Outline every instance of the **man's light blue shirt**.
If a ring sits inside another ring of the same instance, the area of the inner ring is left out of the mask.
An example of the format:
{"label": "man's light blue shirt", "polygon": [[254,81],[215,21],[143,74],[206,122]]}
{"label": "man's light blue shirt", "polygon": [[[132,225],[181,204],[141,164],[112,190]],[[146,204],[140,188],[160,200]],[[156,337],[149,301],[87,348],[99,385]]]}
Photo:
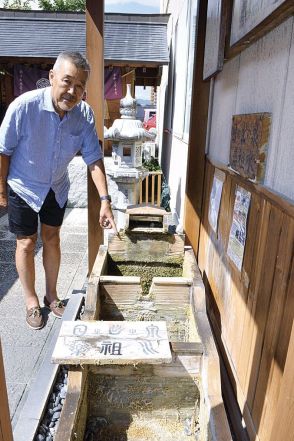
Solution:
{"label": "man's light blue shirt", "polygon": [[86,164],[89,165],[102,158],[102,153],[96,131],[93,112],[88,104],[82,101],[61,119],[54,109],[51,96],[51,86],[25,93],[17,98],[10,104],[0,128],[0,152],[11,157],[8,177],[7,181],[10,186],[34,211],[38,213],[51,187],[54,192],[56,199],[60,207],[64,206],[68,198],[69,182],[67,166],[79,150]]}

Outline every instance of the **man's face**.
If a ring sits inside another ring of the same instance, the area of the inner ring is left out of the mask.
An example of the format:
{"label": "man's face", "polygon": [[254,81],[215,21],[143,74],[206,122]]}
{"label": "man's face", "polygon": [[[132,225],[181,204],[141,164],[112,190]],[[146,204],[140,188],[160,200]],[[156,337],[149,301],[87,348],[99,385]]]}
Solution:
{"label": "man's face", "polygon": [[74,106],[80,102],[84,93],[88,76],[88,72],[78,68],[68,60],[64,60],[58,67],[58,68],[50,71],[49,75],[50,83],[52,87],[52,99],[54,107],[57,113],[62,117],[64,116],[65,112],[72,110]]}

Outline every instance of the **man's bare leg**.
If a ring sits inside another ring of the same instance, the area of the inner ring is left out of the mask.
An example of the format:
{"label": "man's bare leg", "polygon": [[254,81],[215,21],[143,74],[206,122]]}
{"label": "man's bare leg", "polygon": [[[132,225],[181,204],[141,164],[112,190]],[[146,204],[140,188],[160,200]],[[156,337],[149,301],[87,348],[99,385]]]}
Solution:
{"label": "man's bare leg", "polygon": [[24,291],[25,297],[25,301],[27,309],[34,307],[39,307],[39,301],[35,289],[35,267],[34,258],[35,246],[37,239],[37,234],[30,236],[17,236],[16,256],[16,266],[21,283]]}
{"label": "man's bare leg", "polygon": [[49,226],[45,224],[41,224],[41,236],[43,243],[43,264],[45,272],[46,280],[46,298],[50,303],[57,299],[57,281],[60,265],[61,258],[60,245],[60,227]]}

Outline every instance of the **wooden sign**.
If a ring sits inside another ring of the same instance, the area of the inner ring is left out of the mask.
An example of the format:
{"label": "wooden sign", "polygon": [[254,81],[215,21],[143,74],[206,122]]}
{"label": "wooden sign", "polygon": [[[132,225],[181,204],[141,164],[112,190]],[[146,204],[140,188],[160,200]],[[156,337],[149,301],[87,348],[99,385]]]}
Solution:
{"label": "wooden sign", "polygon": [[293,5],[293,0],[263,0],[261,3],[261,0],[234,0],[232,16],[230,43],[231,47],[242,42],[248,43],[253,41],[279,24],[283,20],[284,20],[293,13],[294,3]]}
{"label": "wooden sign", "polygon": [[167,332],[166,323],[161,321],[148,322],[112,321],[66,321],[62,323],[60,331],[52,357],[53,363],[68,364],[127,364],[148,363],[153,364],[170,363],[172,359]]}
{"label": "wooden sign", "polygon": [[218,72],[222,70],[224,61],[225,40],[227,23],[228,9],[228,0],[208,0],[206,33],[205,40],[205,50],[203,74],[203,79],[207,80]]}
{"label": "wooden sign", "polygon": [[251,114],[237,115],[233,116],[230,152],[230,167],[240,174],[242,176],[258,183],[263,183],[265,174],[265,169],[268,149],[268,145],[271,121],[271,114],[267,113],[257,113]]}

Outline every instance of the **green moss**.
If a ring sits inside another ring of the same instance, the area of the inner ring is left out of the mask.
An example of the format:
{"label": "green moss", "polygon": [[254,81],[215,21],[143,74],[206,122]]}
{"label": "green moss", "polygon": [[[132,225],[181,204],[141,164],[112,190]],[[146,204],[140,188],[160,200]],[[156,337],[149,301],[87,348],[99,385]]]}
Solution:
{"label": "green moss", "polygon": [[157,256],[145,254],[136,254],[136,260],[134,260],[132,255],[125,255],[112,253],[108,255],[108,262],[113,261],[113,265],[122,264],[134,264],[136,265],[155,264],[158,266],[163,266],[167,265],[176,266],[183,268],[183,255],[165,255]]}
{"label": "green moss", "polygon": [[136,276],[140,277],[143,295],[148,295],[152,280],[155,277],[182,277],[182,259],[177,259],[177,262],[169,263],[147,262],[122,261],[116,261],[110,257],[108,264],[108,274],[111,275],[132,276]]}

